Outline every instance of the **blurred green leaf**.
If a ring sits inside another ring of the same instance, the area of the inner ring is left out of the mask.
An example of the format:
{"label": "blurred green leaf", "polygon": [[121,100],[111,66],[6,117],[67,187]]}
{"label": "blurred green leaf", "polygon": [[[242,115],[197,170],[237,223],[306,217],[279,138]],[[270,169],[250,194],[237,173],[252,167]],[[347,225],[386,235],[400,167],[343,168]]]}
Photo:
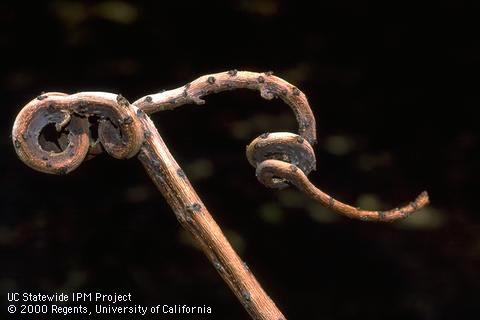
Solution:
{"label": "blurred green leaf", "polygon": [[278,197],[280,201],[285,207],[296,208],[303,208],[308,202],[305,196],[296,189],[292,188],[289,188],[281,190],[278,193]]}
{"label": "blurred green leaf", "polygon": [[444,212],[429,205],[428,205],[417,212],[395,224],[398,227],[404,229],[436,229],[441,227],[447,222],[447,218]]}
{"label": "blurred green leaf", "polygon": [[195,181],[201,180],[210,177],[214,172],[214,168],[213,164],[210,160],[201,158],[202,159],[197,159],[189,163],[185,166],[185,171],[187,175],[190,180]]}
{"label": "blurred green leaf", "polygon": [[308,204],[306,209],[310,217],[315,221],[319,223],[331,223],[337,221],[339,218],[339,216],[330,210],[321,205],[313,201]]}
{"label": "blurred green leaf", "polygon": [[130,24],[136,21],[139,14],[138,9],[131,4],[126,2],[120,1],[105,1],[96,5],[93,9],[94,13],[99,17],[113,22],[125,24]]}
{"label": "blurred green leaf", "polygon": [[255,14],[263,16],[272,16],[277,14],[279,10],[279,4],[277,0],[242,0],[240,7],[241,9],[252,14]]}
{"label": "blurred green leaf", "polygon": [[125,198],[127,202],[134,203],[139,203],[144,201],[147,200],[150,195],[150,188],[145,185],[135,185],[137,186],[132,186],[127,188],[125,192]]}
{"label": "blurred green leaf", "polygon": [[53,12],[65,25],[70,26],[74,26],[80,24],[88,18],[88,10],[87,5],[79,1],[56,1],[52,3],[51,8]]}
{"label": "blurred green leaf", "polygon": [[194,238],[188,231],[183,228],[180,228],[178,234],[178,238],[181,243],[188,246],[201,250],[201,248],[197,241]]}
{"label": "blurred green leaf", "polygon": [[357,206],[358,207],[365,210],[380,210],[384,207],[381,201],[377,196],[373,194],[369,194],[365,193],[366,194],[361,194],[358,198],[356,202]]}
{"label": "blurred green leaf", "polygon": [[83,286],[85,282],[86,282],[88,278],[88,273],[84,270],[74,269],[68,271],[66,282],[64,285],[65,291],[69,291],[72,292],[76,289]]}
{"label": "blurred green leaf", "polygon": [[383,153],[372,155],[374,154],[362,154],[358,157],[357,162],[358,167],[363,171],[370,171],[376,168],[389,166],[392,162],[392,156],[390,153],[384,152]]}
{"label": "blurred green leaf", "polygon": [[284,219],[285,214],[284,212],[278,204],[272,202],[270,203],[266,203],[262,205],[259,209],[260,218],[264,221],[271,224],[277,224],[283,221]]}
{"label": "blurred green leaf", "polygon": [[352,151],[354,145],[353,141],[350,137],[339,135],[334,135],[329,137],[328,137],[325,142],[325,147],[327,151],[335,155],[340,156],[345,155]]}
{"label": "blurred green leaf", "polygon": [[228,240],[237,253],[241,254],[245,251],[246,245],[246,241],[242,235],[231,229],[227,229],[226,231],[225,229],[225,235]]}

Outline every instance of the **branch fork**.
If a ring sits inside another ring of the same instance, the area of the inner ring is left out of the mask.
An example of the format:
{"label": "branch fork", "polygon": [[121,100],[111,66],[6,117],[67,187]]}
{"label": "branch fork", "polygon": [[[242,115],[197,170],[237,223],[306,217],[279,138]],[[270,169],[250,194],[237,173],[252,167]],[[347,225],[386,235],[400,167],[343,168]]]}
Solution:
{"label": "branch fork", "polygon": [[[403,207],[385,211],[374,211],[362,210],[340,202],[316,187],[308,180],[307,175],[315,169],[316,160],[313,146],[316,142],[316,130],[315,119],[305,95],[296,87],[269,72],[261,73],[231,70],[226,72],[203,76],[179,88],[143,97],[131,104],[123,96],[104,92],[82,92],[70,95],[55,92],[45,93],[31,101],[19,112],[12,129],[12,138],[15,149],[20,159],[33,169],[50,174],[65,174],[77,168],[83,160],[91,158],[103,151],[118,159],[138,157],[150,177],[172,208],[178,220],[194,237],[215,268],[253,319],[280,320],[286,318],[262,288],[248,267],[238,256],[193,188],[185,174],[171,154],[148,115],[156,112],[173,109],[186,104],[205,104],[204,96],[223,91],[243,88],[260,91],[260,96],[268,100],[279,98],[290,106],[296,117],[298,124],[298,134],[286,132],[265,133],[254,139],[247,147],[246,153],[249,163],[256,168],[256,176],[261,183],[270,188],[283,188],[293,185],[310,197],[340,214],[352,218],[371,221],[392,221],[403,218],[429,203],[427,192],[422,192],[414,201]],[[49,125],[53,125],[59,137],[54,147],[42,140],[43,132]]]}

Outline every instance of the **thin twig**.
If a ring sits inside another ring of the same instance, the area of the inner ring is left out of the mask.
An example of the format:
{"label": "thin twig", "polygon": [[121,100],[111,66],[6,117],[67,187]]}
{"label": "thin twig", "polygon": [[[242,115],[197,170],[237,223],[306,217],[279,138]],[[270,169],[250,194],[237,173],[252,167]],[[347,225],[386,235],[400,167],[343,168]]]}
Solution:
{"label": "thin twig", "polygon": [[257,176],[259,180],[267,186],[271,186],[271,181],[274,177],[284,179],[295,185],[297,188],[309,196],[309,197],[336,212],[351,218],[369,221],[391,222],[405,217],[417,211],[429,203],[428,193],[424,191],[413,201],[402,207],[384,211],[374,211],[364,210],[348,205],[333,198],[316,187],[309,181],[304,172],[294,165],[278,160],[265,160],[257,166]]}
{"label": "thin twig", "polygon": [[281,78],[274,76],[272,72],[259,73],[246,71],[229,70],[230,71],[206,75],[202,76],[183,86],[175,89],[145,96],[132,103],[147,113],[150,114],[161,111],[173,109],[186,104],[194,103],[202,106],[205,102],[202,98],[207,95],[224,91],[244,88],[247,89],[260,91],[261,97],[268,100],[275,98],[280,98],[291,107],[296,117],[299,128],[299,135],[303,136],[312,145],[316,143],[316,122],[305,94],[296,87]]}

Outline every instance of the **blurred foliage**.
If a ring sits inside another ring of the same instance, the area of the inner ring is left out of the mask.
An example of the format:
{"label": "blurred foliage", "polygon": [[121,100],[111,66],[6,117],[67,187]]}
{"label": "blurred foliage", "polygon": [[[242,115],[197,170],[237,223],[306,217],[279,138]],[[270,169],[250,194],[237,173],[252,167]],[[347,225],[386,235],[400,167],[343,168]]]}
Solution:
{"label": "blurred foliage", "polygon": [[138,9],[131,4],[121,1],[104,1],[93,7],[93,12],[98,16],[107,20],[114,22],[125,24],[130,24],[136,21],[138,17]]}
{"label": "blurred foliage", "polygon": [[279,10],[279,1],[275,0],[239,0],[240,8],[244,11],[249,14],[253,14],[263,16],[272,16],[277,14]]}
{"label": "blurred foliage", "polygon": [[272,115],[266,114],[260,111],[258,111],[254,116],[248,119],[244,120],[240,120],[236,121],[231,124],[231,132],[234,138],[241,139],[248,139],[257,134],[265,132],[275,127],[286,128],[294,128],[295,124],[295,120],[290,113],[283,113]]}
{"label": "blurred foliage", "polygon": [[138,185],[127,187],[126,191],[125,192],[125,198],[127,202],[136,203],[140,203],[146,201],[151,195],[152,197],[152,192],[151,188],[147,185],[145,184],[141,184],[143,185]]}
{"label": "blurred foliage", "polygon": [[52,13],[62,21],[66,26],[75,26],[86,21],[88,19],[100,18],[112,22],[124,24],[130,24],[136,21],[139,15],[138,9],[133,4],[122,1],[101,1],[97,4],[91,5],[81,1],[54,1],[51,6]]}
{"label": "blurred foliage", "polygon": [[338,221],[340,219],[338,215],[329,210],[323,206],[315,202],[311,202],[307,205],[306,210],[311,218],[313,220],[319,223],[330,223]]}
{"label": "blurred foliage", "polygon": [[284,219],[285,214],[281,207],[278,204],[274,203],[264,203],[259,209],[259,213],[262,220],[268,223],[272,224],[276,224],[281,223]]}
{"label": "blurred foliage", "polygon": [[0,3],[0,45],[3,61],[0,76],[2,115],[0,119],[1,136],[0,179],[0,291],[117,291],[133,292],[137,304],[187,303],[212,305],[216,319],[246,319],[246,314],[177,220],[136,159],[117,161],[105,155],[86,162],[68,176],[52,176],[34,172],[17,159],[10,140],[12,123],[20,107],[43,91],[75,92],[93,90],[120,92],[132,101],[146,94],[182,85],[203,74],[232,69],[262,71],[270,70],[305,91],[317,120],[317,170],[309,175],[313,183],[342,201],[370,209],[386,209],[409,201],[425,188],[430,192],[432,205],[399,223],[373,224],[343,218],[306,198],[293,188],[280,191],[267,189],[258,183],[245,157],[245,145],[262,132],[292,131],[297,128],[293,114],[278,98],[268,102],[249,90],[207,96],[205,107],[187,106],[152,116],[158,130],[230,241],[289,319],[466,319],[480,312],[480,306],[474,293],[480,291],[480,224],[476,204],[479,176],[479,140],[476,108],[480,100],[476,78],[479,72],[478,14],[460,2],[450,1],[424,11],[419,6],[373,7],[366,1],[316,1],[304,2],[280,0],[200,1],[55,1]]}
{"label": "blurred foliage", "polygon": [[445,225],[448,221],[446,215],[440,210],[436,209],[434,205],[431,205],[420,210],[417,214],[413,215],[409,218],[399,222],[397,225],[399,228],[412,229],[435,229],[440,228]]}
{"label": "blurred foliage", "polygon": [[325,139],[325,147],[327,151],[335,155],[340,156],[348,154],[352,149],[354,145],[353,141],[351,141],[351,138],[345,136],[335,135],[336,136],[331,136]]}
{"label": "blurred foliage", "polygon": [[385,205],[381,203],[380,199],[375,195],[373,194],[361,194],[358,198],[356,204],[357,207],[363,208],[367,210],[380,210],[384,209]]}
{"label": "blurred foliage", "polygon": [[198,159],[196,160],[188,163],[185,167],[185,171],[188,177],[193,181],[195,181],[205,179],[211,177],[214,173],[214,169],[213,165],[211,161],[207,159]]}

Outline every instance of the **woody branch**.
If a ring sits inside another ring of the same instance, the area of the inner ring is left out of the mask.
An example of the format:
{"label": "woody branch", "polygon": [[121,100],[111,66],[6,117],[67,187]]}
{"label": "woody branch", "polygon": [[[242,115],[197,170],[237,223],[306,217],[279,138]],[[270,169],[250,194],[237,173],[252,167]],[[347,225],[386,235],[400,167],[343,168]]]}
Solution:
{"label": "woody branch", "polygon": [[[17,154],[30,167],[46,173],[65,174],[75,169],[88,155],[92,156],[104,150],[115,158],[127,158],[137,155],[151,178],[174,211],[179,222],[191,233],[211,262],[253,319],[277,320],[286,319],[265,292],[243,261],[239,258],[198,196],[182,170],[173,158],[147,113],[171,109],[190,103],[203,104],[205,95],[222,91],[244,88],[260,91],[262,97],[267,99],[280,98],[292,108],[298,122],[298,134],[283,132],[260,135],[247,147],[247,158],[256,169],[257,179],[267,187],[282,188],[292,184],[311,197],[341,214],[354,218],[377,221],[392,221],[410,214],[428,203],[427,193],[422,193],[415,201],[404,207],[387,211],[367,211],[352,207],[334,199],[311,184],[305,176],[315,168],[315,156],[312,146],[316,141],[315,120],[305,95],[296,87],[270,73],[258,73],[232,70],[227,72],[203,76],[180,88],[144,97],[131,104],[123,96],[100,92],[87,92],[70,95],[58,93],[46,93],[29,102],[20,112],[13,127],[12,138]],[[63,139],[58,150],[47,149],[40,141],[42,129],[52,123]],[[93,118],[98,122],[98,140],[91,131],[93,127],[88,120]]]}

